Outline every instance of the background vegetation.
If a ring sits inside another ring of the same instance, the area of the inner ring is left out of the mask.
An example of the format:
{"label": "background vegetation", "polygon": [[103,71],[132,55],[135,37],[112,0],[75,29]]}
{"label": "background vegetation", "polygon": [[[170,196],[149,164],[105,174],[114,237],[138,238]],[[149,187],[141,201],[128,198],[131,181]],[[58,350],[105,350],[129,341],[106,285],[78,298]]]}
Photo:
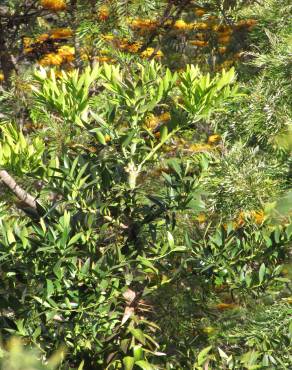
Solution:
{"label": "background vegetation", "polygon": [[241,0],[176,1],[80,0],[3,0],[0,7],[0,292],[1,368],[7,370],[80,369],[290,369],[292,364],[291,277],[292,196],[291,191],[291,58],[292,46],[290,13],[292,8],[290,0],[245,1]]}

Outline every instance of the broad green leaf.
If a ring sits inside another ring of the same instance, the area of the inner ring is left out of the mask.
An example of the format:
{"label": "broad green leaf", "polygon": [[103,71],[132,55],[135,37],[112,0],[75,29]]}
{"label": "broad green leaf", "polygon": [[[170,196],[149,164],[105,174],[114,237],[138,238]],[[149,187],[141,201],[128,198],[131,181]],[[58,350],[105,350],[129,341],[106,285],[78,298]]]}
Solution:
{"label": "broad green leaf", "polygon": [[146,344],[146,339],[141,329],[135,328],[129,328],[130,333],[141,343],[144,345]]}
{"label": "broad green leaf", "polygon": [[200,351],[200,353],[198,355],[198,361],[197,359],[198,365],[203,365],[206,360],[207,360],[208,354],[212,348],[212,346],[209,346]]}
{"label": "broad green leaf", "polygon": [[142,369],[143,370],[154,370],[154,367],[148,362],[144,360],[140,360],[140,361],[135,362],[135,366],[136,365]]}
{"label": "broad green leaf", "polygon": [[265,264],[263,263],[262,263],[259,270],[259,282],[261,283],[263,282],[266,270]]}
{"label": "broad green leaf", "polygon": [[128,357],[124,357],[123,360],[124,370],[132,370],[134,366],[135,362],[135,359],[133,357],[127,356]]}

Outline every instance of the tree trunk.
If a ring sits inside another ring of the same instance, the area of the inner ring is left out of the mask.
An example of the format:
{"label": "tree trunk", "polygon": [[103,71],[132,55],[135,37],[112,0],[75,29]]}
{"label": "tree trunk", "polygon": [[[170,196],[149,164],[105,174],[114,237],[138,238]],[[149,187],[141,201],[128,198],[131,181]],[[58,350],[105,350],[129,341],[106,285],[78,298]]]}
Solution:
{"label": "tree trunk", "polygon": [[7,31],[1,22],[1,18],[0,21],[0,65],[3,72],[5,84],[9,85],[10,78],[13,71],[17,71],[16,64],[15,64],[13,56],[10,51],[7,47],[6,43],[5,34],[7,34]]}

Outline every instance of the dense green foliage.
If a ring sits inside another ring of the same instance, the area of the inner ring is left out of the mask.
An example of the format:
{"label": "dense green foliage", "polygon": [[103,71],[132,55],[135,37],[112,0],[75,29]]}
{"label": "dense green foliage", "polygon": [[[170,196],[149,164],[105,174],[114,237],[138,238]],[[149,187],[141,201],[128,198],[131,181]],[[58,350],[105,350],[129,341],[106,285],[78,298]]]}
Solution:
{"label": "dense green foliage", "polygon": [[187,369],[290,369],[292,364],[291,281],[292,198],[291,193],[291,27],[287,15],[291,10],[290,1],[173,1],[46,1],[5,1],[0,10],[0,31],[10,26],[9,32],[0,35],[2,78],[0,97],[0,296],[1,368],[6,370],[69,369]]}

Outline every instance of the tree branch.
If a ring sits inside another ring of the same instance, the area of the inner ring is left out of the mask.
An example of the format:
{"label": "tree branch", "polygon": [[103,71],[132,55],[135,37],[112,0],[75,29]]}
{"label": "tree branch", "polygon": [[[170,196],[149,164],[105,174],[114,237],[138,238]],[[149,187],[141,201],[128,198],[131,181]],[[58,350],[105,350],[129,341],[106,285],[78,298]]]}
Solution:
{"label": "tree branch", "polygon": [[1,169],[0,174],[0,180],[15,194],[18,199],[27,205],[27,206],[36,210],[37,208],[37,202],[36,202],[34,197],[29,194],[17,184],[15,180],[9,175],[7,171]]}

